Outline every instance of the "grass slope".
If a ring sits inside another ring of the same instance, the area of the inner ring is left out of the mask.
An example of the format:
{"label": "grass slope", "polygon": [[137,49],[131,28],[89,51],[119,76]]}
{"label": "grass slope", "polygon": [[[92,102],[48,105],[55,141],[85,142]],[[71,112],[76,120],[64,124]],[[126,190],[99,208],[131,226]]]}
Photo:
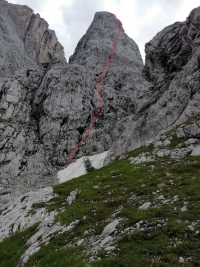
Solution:
{"label": "grass slope", "polygon": [[34,225],[26,230],[20,233],[16,233],[16,234],[6,239],[2,242],[0,244],[0,266],[3,267],[16,267],[22,254],[26,251],[27,248],[26,243],[30,237],[34,234],[39,224],[39,222]]}
{"label": "grass slope", "polygon": [[[179,161],[168,157],[159,158],[156,162],[135,165],[129,163],[128,158],[137,156],[143,152],[151,152],[154,147],[141,148],[127,154],[127,157],[121,160],[118,159],[109,165],[67,182],[54,186],[54,192],[59,195],[51,200],[46,207],[49,211],[54,210],[60,210],[55,220],[67,225],[78,219],[79,223],[72,231],[57,235],[52,235],[49,244],[41,247],[39,251],[31,257],[25,266],[36,267],[58,266],[89,267],[124,267],[157,266],[162,267],[183,266],[200,266],[200,235],[198,231],[200,222],[200,157],[194,157],[186,156]],[[90,237],[100,235],[105,226],[111,221],[111,216],[119,207],[123,207],[116,216],[123,219],[118,226],[117,230],[119,238],[114,251],[108,252],[102,249],[98,252],[98,260],[89,262]],[[34,229],[34,227],[3,241],[0,245],[0,251],[4,251],[3,256],[0,256],[0,266],[14,266],[25,247],[25,241]],[[69,206],[62,206],[71,191],[79,190],[76,201]],[[127,231],[128,227],[134,227],[139,221],[143,221],[143,230]],[[147,210],[142,211],[137,208],[147,201],[152,203],[151,207]],[[173,149],[180,141],[175,138],[168,149]],[[81,239],[85,239],[84,245],[76,246],[76,242]],[[157,197],[161,195],[167,200],[165,204]],[[186,201],[188,210],[180,211]],[[177,201],[171,201],[175,195],[179,196]],[[158,184],[165,184],[162,189],[158,188]],[[189,229],[189,225],[194,225],[194,231]],[[20,245],[19,251],[16,250],[17,241]],[[180,257],[184,257],[184,263],[180,263]],[[15,245],[11,246],[13,241]]]}

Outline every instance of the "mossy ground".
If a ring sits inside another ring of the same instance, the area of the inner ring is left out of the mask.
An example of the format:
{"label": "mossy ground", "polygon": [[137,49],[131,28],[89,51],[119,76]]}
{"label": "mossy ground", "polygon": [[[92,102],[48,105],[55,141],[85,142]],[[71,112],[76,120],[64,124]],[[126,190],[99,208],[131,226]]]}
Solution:
{"label": "mossy ground", "polygon": [[[31,257],[25,266],[38,267],[57,266],[62,267],[66,266],[81,267],[85,266],[96,267],[164,266],[168,267],[179,266],[200,266],[200,234],[187,228],[192,222],[196,222],[195,229],[198,230],[200,222],[200,157],[186,156],[179,161],[168,157],[160,158],[155,162],[134,165],[129,162],[128,158],[136,156],[144,152],[152,152],[153,146],[141,148],[127,154],[127,157],[121,160],[117,159],[112,163],[100,169],[64,183],[54,186],[54,192],[59,195],[45,204],[48,211],[60,210],[55,220],[67,225],[78,219],[79,223],[72,231],[57,235],[52,235],[49,244],[41,247],[39,251]],[[121,206],[124,208],[116,215],[123,219],[118,226],[119,233],[128,227],[135,227],[135,223],[143,220],[153,225],[158,221],[166,221],[162,226],[153,230],[137,231],[121,234],[115,250],[108,254],[103,248],[98,255],[102,259],[93,262],[89,261],[88,249],[87,245],[65,247],[69,244],[74,245],[77,240],[90,238],[95,235],[100,235],[114,211]],[[23,242],[27,236],[26,231],[18,234],[17,240],[22,243],[20,252],[11,246],[11,242],[16,239],[16,235],[3,241],[0,248],[2,252],[9,246],[9,257],[0,260],[0,266],[13,266],[9,262],[16,262],[25,246]],[[71,191],[80,190],[75,201],[71,206],[62,206]],[[163,203],[156,197],[162,194],[167,199],[171,199],[178,194],[179,200],[171,204]],[[149,200],[153,205],[147,210],[141,211],[137,208]],[[181,141],[174,139],[168,149],[172,149]],[[160,192],[156,193],[158,189],[157,184],[166,183]],[[180,209],[184,206],[184,202],[188,202],[187,206],[188,210],[184,212]],[[179,262],[179,257],[190,258],[183,263]],[[150,167],[153,163],[155,168]]]}

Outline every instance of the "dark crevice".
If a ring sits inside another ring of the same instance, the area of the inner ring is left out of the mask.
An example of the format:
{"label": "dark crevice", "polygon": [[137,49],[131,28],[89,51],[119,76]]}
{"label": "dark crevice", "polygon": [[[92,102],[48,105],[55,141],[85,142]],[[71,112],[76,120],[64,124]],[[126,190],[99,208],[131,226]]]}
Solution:
{"label": "dark crevice", "polygon": [[91,115],[89,113],[89,117],[88,115],[86,122],[85,123],[85,125],[88,125],[91,121]]}
{"label": "dark crevice", "polygon": [[178,120],[184,112],[186,109],[188,105],[189,101],[189,99],[186,104],[184,106],[178,117],[174,120],[174,122],[169,125],[168,126],[167,128],[171,127],[171,126],[177,122],[175,121],[179,121]]}
{"label": "dark crevice", "polygon": [[116,81],[114,87],[115,90],[117,91],[121,91],[121,89],[123,86],[121,83]]}
{"label": "dark crevice", "polygon": [[38,150],[34,150],[32,151],[25,151],[25,156],[28,156],[29,157],[37,153]]}
{"label": "dark crevice", "polygon": [[17,129],[16,128],[10,136],[9,136],[7,140],[4,144],[0,149],[0,152],[2,149],[3,151],[7,143],[9,143],[10,139],[12,138],[15,133]]}
{"label": "dark crevice", "polygon": [[49,67],[50,63],[48,62],[44,63],[41,63],[42,67],[45,69],[47,69]]}
{"label": "dark crevice", "polygon": [[3,161],[1,164],[1,166],[3,166],[8,164],[12,161],[10,160],[5,160],[7,161]]}
{"label": "dark crevice", "polygon": [[94,104],[92,98],[90,102],[90,103],[93,108],[94,108]]}
{"label": "dark crevice", "polygon": [[31,72],[31,70],[27,70],[27,77],[29,77]]}
{"label": "dark crevice", "polygon": [[35,14],[31,14],[33,15],[31,16],[29,24],[26,30],[26,32],[24,36],[23,42],[25,43],[26,38],[27,34],[29,31],[31,27],[32,23],[36,16]]}
{"label": "dark crevice", "polygon": [[66,117],[62,120],[61,125],[61,127],[68,122],[68,117]]}
{"label": "dark crevice", "polygon": [[45,101],[47,97],[46,93],[44,93],[44,94],[39,104],[38,104],[33,108],[32,112],[32,116],[38,121],[39,118],[43,116],[41,115],[44,115],[43,104]]}
{"label": "dark crevice", "polygon": [[68,153],[69,153],[67,148],[66,148],[62,151],[68,155]]}
{"label": "dark crevice", "polygon": [[153,105],[159,100],[157,98],[151,101],[145,105],[137,112],[139,116],[140,115],[141,115],[145,112]]}
{"label": "dark crevice", "polygon": [[79,132],[81,136],[83,134],[85,129],[83,128],[85,127],[79,126],[77,129]]}
{"label": "dark crevice", "polygon": [[3,94],[3,90],[1,90],[0,93],[0,101],[2,98]]}
{"label": "dark crevice", "polygon": [[21,164],[18,169],[23,171],[24,170],[26,165],[27,165],[27,161],[26,160],[23,160],[22,162],[21,160]]}

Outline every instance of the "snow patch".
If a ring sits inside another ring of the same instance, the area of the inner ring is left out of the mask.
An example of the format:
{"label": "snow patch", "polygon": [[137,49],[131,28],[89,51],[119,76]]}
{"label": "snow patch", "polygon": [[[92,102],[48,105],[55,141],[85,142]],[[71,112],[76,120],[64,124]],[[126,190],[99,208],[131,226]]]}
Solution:
{"label": "snow patch", "polygon": [[103,167],[103,163],[105,158],[107,155],[108,151],[105,151],[105,152],[95,155],[87,157],[87,156],[82,157],[76,160],[76,162],[72,163],[66,168],[62,170],[57,173],[57,178],[59,179],[59,183],[63,183],[64,182],[80,176],[86,174],[85,168],[84,165],[84,159],[89,158],[89,159],[91,162],[93,167],[97,169]]}

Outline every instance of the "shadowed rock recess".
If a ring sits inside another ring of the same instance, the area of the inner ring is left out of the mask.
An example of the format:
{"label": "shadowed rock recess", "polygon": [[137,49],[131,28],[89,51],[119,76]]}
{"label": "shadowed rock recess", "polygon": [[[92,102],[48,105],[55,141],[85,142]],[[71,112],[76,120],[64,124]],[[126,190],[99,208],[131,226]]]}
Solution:
{"label": "shadowed rock recess", "polygon": [[[18,194],[57,183],[55,172],[68,164],[70,152],[87,131],[98,105],[96,90],[102,68],[105,62],[113,48],[113,41],[117,33],[117,20],[108,12],[97,12],[92,23],[78,44],[67,65],[62,45],[58,41],[54,31],[48,29],[48,23],[27,6],[13,5],[4,0],[0,0],[0,112],[1,116],[0,123],[0,184],[2,192],[7,191],[13,194]],[[171,127],[199,114],[200,63],[199,54],[200,37],[199,33],[200,19],[200,8],[193,10],[185,22],[178,22],[166,28],[155,36],[146,46],[146,63],[144,67],[138,47],[134,41],[128,37],[121,24],[121,33],[117,43],[117,50],[105,73],[101,90],[103,101],[102,109],[98,116],[92,133],[76,152],[74,159],[87,155],[93,155],[109,150],[104,163],[108,163],[121,154],[141,146],[146,142],[162,132],[166,131]],[[1,197],[5,202],[9,195]]]}

